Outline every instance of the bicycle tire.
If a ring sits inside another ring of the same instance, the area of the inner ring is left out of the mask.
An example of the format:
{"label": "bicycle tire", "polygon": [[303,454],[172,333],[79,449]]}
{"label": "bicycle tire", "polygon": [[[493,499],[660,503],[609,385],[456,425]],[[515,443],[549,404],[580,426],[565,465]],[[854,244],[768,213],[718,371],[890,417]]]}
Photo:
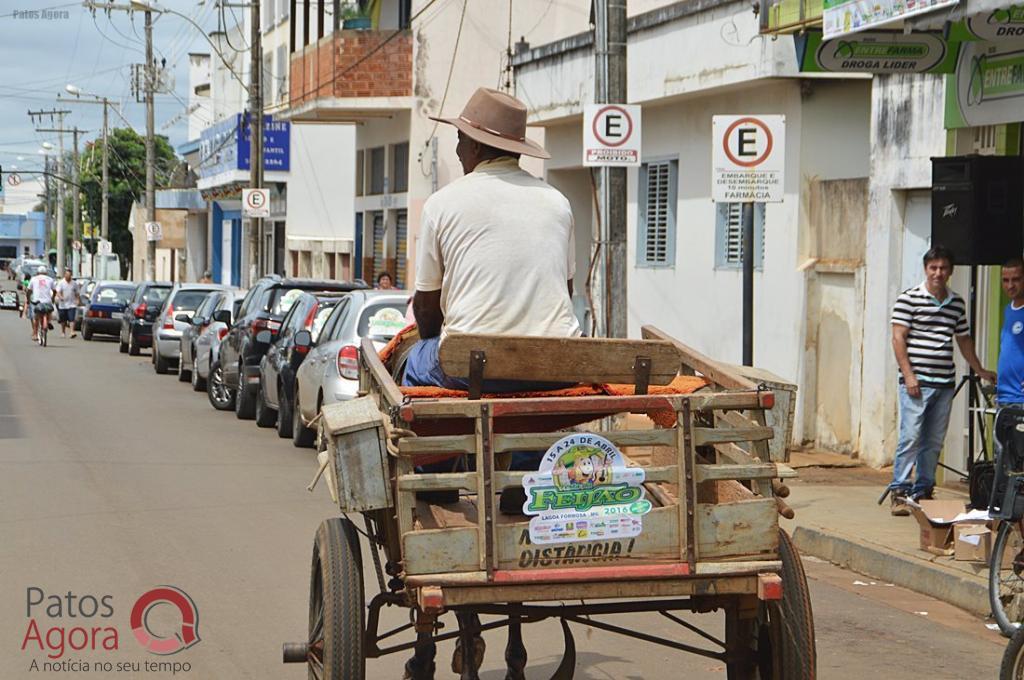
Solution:
{"label": "bicycle tire", "polygon": [[[990,605],[993,617],[1004,637],[1011,637],[1018,629],[1018,623],[1024,616],[1024,553],[1021,549],[1024,543],[1020,541],[1011,546],[1010,538],[1018,523],[1006,521],[1000,524],[989,562],[989,581],[988,585]],[[1008,566],[1003,566],[1007,561],[1004,556],[1007,549],[1018,549]],[[1019,529],[1016,533],[1020,536]]]}

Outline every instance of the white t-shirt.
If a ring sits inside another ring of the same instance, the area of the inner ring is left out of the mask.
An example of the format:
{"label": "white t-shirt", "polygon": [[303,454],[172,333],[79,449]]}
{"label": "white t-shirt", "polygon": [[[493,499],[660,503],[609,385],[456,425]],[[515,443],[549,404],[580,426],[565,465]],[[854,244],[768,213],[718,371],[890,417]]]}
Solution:
{"label": "white t-shirt", "polygon": [[52,294],[55,288],[55,283],[53,279],[45,274],[37,274],[30,280],[29,285],[32,302],[37,303],[43,302],[52,303]]}
{"label": "white t-shirt", "polygon": [[416,290],[426,292],[441,290],[440,304],[444,317],[442,339],[449,332],[560,337],[573,337],[581,334],[566,284],[575,274],[574,222],[569,202],[559,191],[521,169],[514,158],[501,158],[479,164],[476,169],[433,194],[424,204],[417,257]]}
{"label": "white t-shirt", "polygon": [[76,307],[79,295],[79,288],[78,283],[73,280],[67,281],[61,278],[56,285],[58,309],[67,309]]}

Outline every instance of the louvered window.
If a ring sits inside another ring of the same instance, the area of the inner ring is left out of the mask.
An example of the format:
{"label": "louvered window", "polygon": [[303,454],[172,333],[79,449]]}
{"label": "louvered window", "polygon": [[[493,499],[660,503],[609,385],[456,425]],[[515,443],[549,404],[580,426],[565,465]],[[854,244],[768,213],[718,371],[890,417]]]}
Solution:
{"label": "louvered window", "polygon": [[675,262],[676,204],[678,176],[678,163],[674,160],[644,163],[640,172],[638,232],[637,245],[637,267],[673,267]]}
{"label": "louvered window", "polygon": [[[743,258],[742,203],[716,203],[716,269],[738,269],[742,267]],[[754,203],[754,267],[760,270],[763,266],[764,240],[764,203]]]}

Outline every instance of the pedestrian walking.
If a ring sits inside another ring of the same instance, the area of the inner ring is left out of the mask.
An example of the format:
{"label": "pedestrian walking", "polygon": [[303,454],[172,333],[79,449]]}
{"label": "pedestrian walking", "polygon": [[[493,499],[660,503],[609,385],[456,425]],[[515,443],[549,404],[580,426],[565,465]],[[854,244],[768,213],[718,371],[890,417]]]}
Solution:
{"label": "pedestrian walking", "polygon": [[36,342],[41,327],[50,328],[50,315],[53,309],[53,303],[56,285],[53,279],[49,276],[47,266],[38,266],[36,275],[31,278],[27,287],[30,299],[30,314],[32,321],[32,341]]}
{"label": "pedestrian walking", "polygon": [[[898,516],[909,515],[908,499],[932,499],[936,467],[947,429],[955,385],[955,368],[953,360],[953,338],[966,362],[984,381],[995,382],[996,374],[984,368],[977,357],[967,318],[965,299],[947,287],[954,265],[953,252],[941,246],[934,246],[923,257],[925,280],[920,284],[901,293],[894,306],[892,316],[892,342],[899,371],[899,434],[891,485],[891,514]],[[916,478],[911,484],[911,472],[916,466]]]}
{"label": "pedestrian walking", "polygon": [[1002,287],[1010,300],[1004,311],[1004,320],[1000,337],[1000,348],[997,369],[997,380],[996,401],[1000,407],[1012,405],[1024,406],[1024,259],[1014,258],[1002,265],[1001,276]]}
{"label": "pedestrian walking", "polygon": [[77,334],[74,330],[74,322],[81,291],[78,283],[72,279],[71,269],[65,268],[63,278],[56,284],[56,299],[58,310],[58,315],[62,337],[67,337],[67,332],[69,325],[71,330],[71,338],[75,338]]}

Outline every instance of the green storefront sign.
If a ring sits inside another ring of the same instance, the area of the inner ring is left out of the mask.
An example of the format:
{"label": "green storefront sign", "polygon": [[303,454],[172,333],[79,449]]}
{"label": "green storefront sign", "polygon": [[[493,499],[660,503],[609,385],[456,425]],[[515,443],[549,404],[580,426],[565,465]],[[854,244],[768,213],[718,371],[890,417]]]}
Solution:
{"label": "green storefront sign", "polygon": [[956,5],[958,0],[823,0],[822,23],[824,36],[829,39],[870,29],[945,7]]}
{"label": "green storefront sign", "polygon": [[945,124],[947,129],[1017,122],[1024,120],[1024,42],[1019,41],[994,43],[980,42],[963,43],[955,73],[948,77],[946,89]]}
{"label": "green storefront sign", "polygon": [[800,72],[873,73],[879,74],[896,73],[931,73],[946,74],[953,73],[956,66],[959,43],[948,44],[939,33],[918,33],[906,34],[886,31],[864,32],[838,38],[826,40],[820,31],[809,31],[796,37],[797,56]]}

